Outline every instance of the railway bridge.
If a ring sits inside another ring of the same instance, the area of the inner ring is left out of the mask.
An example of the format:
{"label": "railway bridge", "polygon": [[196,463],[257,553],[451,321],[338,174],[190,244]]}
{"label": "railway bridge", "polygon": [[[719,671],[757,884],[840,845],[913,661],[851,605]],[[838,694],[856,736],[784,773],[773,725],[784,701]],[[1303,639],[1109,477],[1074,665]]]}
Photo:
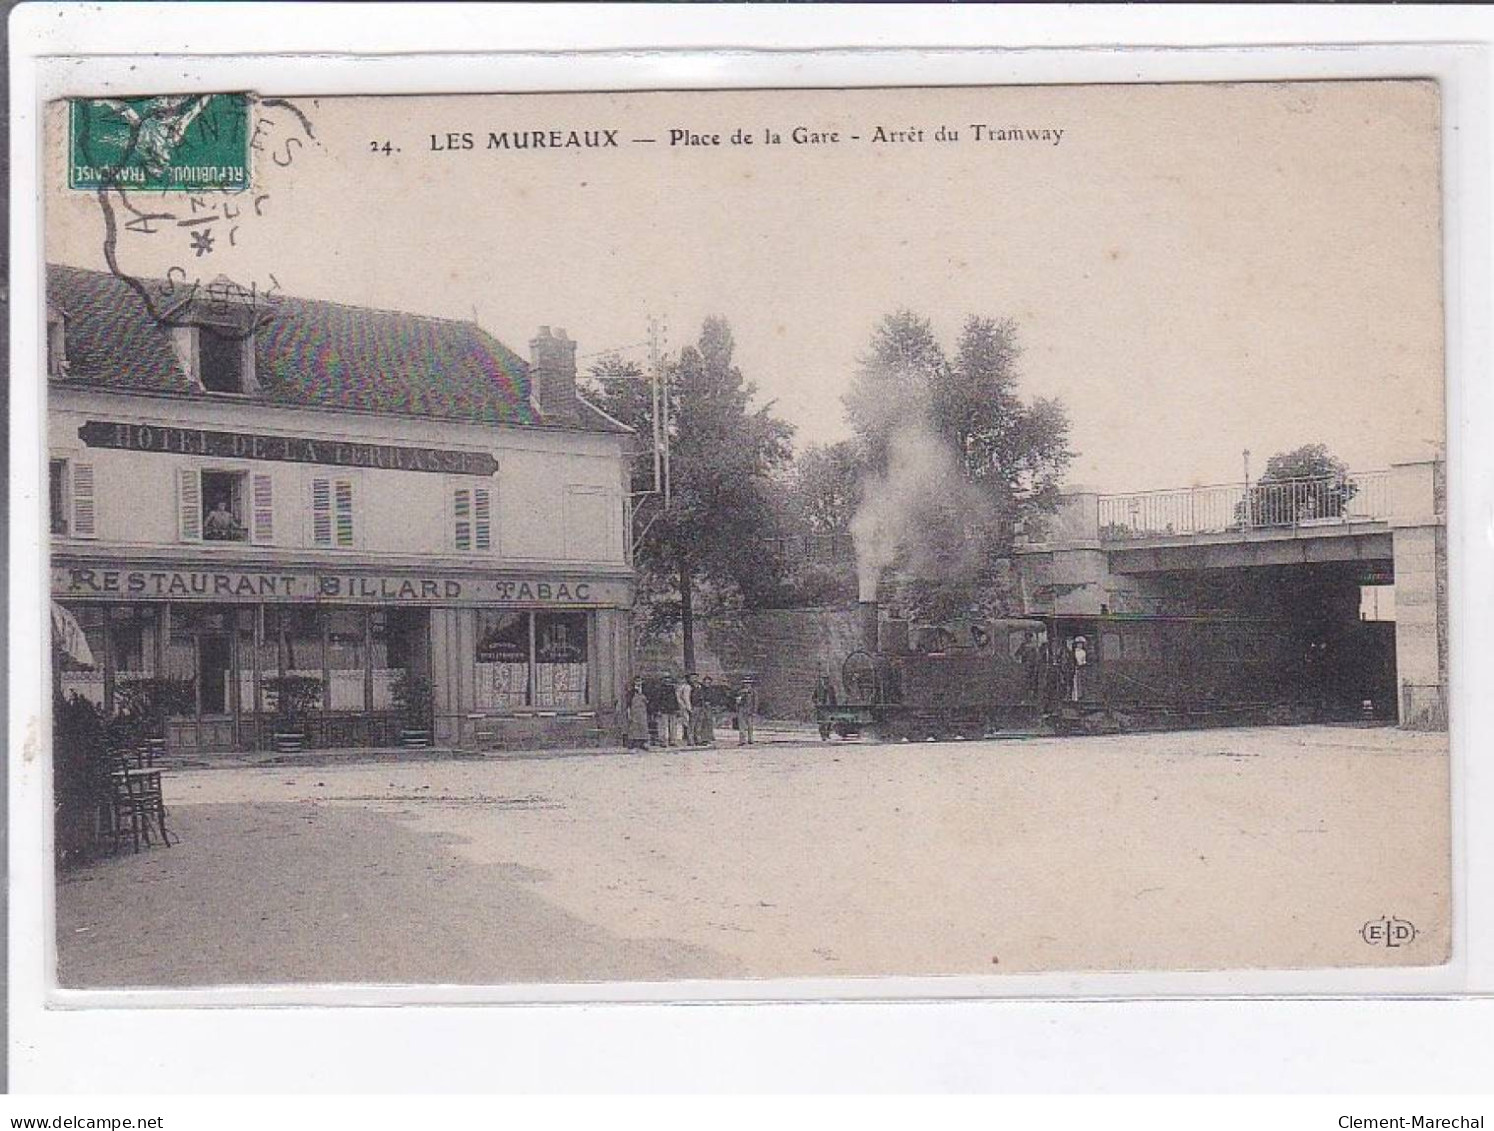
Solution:
{"label": "railway bridge", "polygon": [[1446,726],[1447,638],[1445,471],[1439,459],[1334,477],[1111,494],[1073,487],[1044,529],[1019,540],[1016,575],[1027,613],[1077,618],[1107,614],[1182,615],[1217,614],[1287,618],[1330,657],[1340,686],[1358,694],[1359,687],[1394,687],[1395,713],[1402,725],[1432,728]]}

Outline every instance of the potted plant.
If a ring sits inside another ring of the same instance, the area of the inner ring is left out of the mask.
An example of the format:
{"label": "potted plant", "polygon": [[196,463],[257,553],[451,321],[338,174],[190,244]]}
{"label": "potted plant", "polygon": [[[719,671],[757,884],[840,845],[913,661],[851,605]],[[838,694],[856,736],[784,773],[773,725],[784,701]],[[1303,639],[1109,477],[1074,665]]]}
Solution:
{"label": "potted plant", "polygon": [[304,748],[306,737],[306,722],[313,711],[318,708],[322,700],[323,687],[320,679],[310,676],[295,675],[275,677],[264,682],[268,697],[273,700],[274,716],[273,746],[277,752],[298,752]]}
{"label": "potted plant", "polygon": [[111,766],[107,748],[105,718],[97,706],[73,692],[66,697],[54,695],[54,727],[53,732],[54,848],[58,865],[68,866],[85,860],[106,828]]}
{"label": "potted plant", "polygon": [[193,714],[195,707],[195,685],[193,679],[164,676],[126,677],[117,682],[115,694],[116,714],[110,722],[112,743],[120,749],[149,745],[164,749],[167,719],[173,716]]}
{"label": "potted plant", "polygon": [[431,723],[434,696],[431,682],[422,676],[408,671],[401,671],[391,688],[392,696],[402,715],[401,744],[407,747],[428,747],[432,742]]}

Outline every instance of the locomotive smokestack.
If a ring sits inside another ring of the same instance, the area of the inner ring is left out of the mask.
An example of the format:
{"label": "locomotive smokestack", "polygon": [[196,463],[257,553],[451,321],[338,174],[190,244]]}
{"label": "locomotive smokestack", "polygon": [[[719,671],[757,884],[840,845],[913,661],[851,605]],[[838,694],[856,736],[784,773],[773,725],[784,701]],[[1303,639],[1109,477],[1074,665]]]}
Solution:
{"label": "locomotive smokestack", "polygon": [[878,634],[879,612],[878,602],[874,599],[864,599],[858,602],[858,611],[861,625],[862,645],[866,651],[874,653],[878,651]]}

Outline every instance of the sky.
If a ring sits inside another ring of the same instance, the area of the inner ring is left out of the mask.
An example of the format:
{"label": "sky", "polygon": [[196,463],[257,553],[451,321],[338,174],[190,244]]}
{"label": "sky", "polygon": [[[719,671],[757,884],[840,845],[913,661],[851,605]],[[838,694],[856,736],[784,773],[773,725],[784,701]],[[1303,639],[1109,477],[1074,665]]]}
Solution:
{"label": "sky", "polygon": [[[212,251],[195,251],[184,225],[120,233],[115,259],[127,274],[232,280],[309,297],[476,321],[522,354],[540,324],[567,328],[586,363],[610,347],[645,361],[649,316],[661,319],[672,352],[713,313],[730,320],[742,369],[807,444],[847,435],[841,399],[880,317],[902,307],[927,316],[950,351],[967,315],[1013,318],[1022,341],[1021,392],[1062,398],[1072,418],[1072,484],[1119,491],[1238,481],[1247,447],[1257,474],[1271,453],[1321,441],[1359,470],[1424,456],[1444,436],[1438,99],[1434,84],[1415,82],[1306,83],[295,99],[254,112],[253,188],[230,199],[239,216],[222,217],[223,196],[207,195],[198,208],[220,214]],[[97,194],[66,187],[67,119],[55,108],[50,124],[46,243],[49,260],[104,268],[105,217]],[[567,131],[614,131],[617,146],[515,149],[515,133]],[[130,194],[129,206],[189,215],[182,194]],[[1020,130],[1023,141],[989,139],[998,130]],[[795,144],[796,125],[821,138]],[[671,144],[671,130],[703,144]]]}

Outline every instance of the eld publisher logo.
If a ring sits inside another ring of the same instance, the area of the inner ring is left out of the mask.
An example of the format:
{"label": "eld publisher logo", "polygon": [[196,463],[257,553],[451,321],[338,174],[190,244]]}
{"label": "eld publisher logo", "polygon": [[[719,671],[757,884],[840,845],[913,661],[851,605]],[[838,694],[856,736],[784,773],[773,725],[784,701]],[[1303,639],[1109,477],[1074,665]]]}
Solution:
{"label": "eld publisher logo", "polygon": [[1406,945],[1413,941],[1418,933],[1416,927],[1408,921],[1399,918],[1384,917],[1364,923],[1360,933],[1365,944],[1394,948]]}

